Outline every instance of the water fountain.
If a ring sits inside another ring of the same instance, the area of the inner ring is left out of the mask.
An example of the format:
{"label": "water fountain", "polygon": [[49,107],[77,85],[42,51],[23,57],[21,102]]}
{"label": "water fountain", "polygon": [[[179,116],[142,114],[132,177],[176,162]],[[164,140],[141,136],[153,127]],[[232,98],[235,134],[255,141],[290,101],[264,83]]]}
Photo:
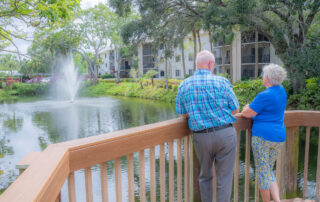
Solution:
{"label": "water fountain", "polygon": [[72,103],[74,102],[81,83],[81,81],[79,77],[78,70],[74,65],[73,59],[73,55],[71,53],[66,56],[62,56],[57,60],[56,65],[58,67],[57,74],[58,74],[55,79],[55,81],[53,85],[54,93],[59,100],[67,100],[71,102]]}

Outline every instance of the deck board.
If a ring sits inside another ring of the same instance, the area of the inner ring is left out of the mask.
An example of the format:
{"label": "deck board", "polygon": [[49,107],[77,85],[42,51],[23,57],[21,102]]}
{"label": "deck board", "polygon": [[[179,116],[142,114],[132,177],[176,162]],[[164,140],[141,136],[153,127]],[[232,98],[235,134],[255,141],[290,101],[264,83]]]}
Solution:
{"label": "deck board", "polygon": [[304,200],[300,198],[295,198],[293,199],[289,199],[281,200],[281,202],[314,202],[314,200],[310,200],[308,199]]}

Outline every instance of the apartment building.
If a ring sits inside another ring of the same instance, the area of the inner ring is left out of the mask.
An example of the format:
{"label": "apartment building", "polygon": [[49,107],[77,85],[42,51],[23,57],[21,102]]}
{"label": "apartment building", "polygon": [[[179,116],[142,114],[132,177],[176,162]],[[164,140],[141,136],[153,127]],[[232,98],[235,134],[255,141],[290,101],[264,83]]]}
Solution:
{"label": "apartment building", "polygon": [[[216,58],[215,71],[216,74],[227,73],[231,76],[232,81],[238,81],[242,79],[251,79],[260,76],[264,65],[271,63],[282,65],[282,61],[275,55],[275,51],[272,45],[265,36],[257,32],[252,31],[250,32],[235,32],[234,39],[231,45],[225,45],[220,42],[218,43],[213,43],[213,52]],[[152,43],[146,43],[140,45],[138,48],[138,66],[139,74],[144,74],[149,70],[155,70],[159,72],[157,78],[165,77],[165,71],[166,62],[163,56],[163,50],[156,50],[152,47]],[[182,53],[180,48],[176,47],[174,50],[173,57],[167,59],[167,64],[168,76],[171,78],[184,78],[182,60]],[[117,67],[114,55],[114,50],[110,49],[101,54],[103,62],[99,70],[99,74],[115,74]],[[193,39],[191,36],[187,36],[184,40],[184,49],[185,69],[186,75],[192,75],[193,73],[194,58],[193,53]],[[122,56],[120,66],[120,77],[129,77],[129,72],[132,67],[133,61]],[[211,50],[210,46],[209,35],[205,32],[200,32],[201,48],[203,50]]]}

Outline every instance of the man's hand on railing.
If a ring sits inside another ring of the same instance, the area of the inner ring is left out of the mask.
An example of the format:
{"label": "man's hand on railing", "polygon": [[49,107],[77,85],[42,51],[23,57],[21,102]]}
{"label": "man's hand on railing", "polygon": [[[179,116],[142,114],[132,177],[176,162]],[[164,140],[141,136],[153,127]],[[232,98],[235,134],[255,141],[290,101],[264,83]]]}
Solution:
{"label": "man's hand on railing", "polygon": [[242,113],[238,113],[234,114],[234,117],[237,118],[242,118],[242,116],[243,118]]}

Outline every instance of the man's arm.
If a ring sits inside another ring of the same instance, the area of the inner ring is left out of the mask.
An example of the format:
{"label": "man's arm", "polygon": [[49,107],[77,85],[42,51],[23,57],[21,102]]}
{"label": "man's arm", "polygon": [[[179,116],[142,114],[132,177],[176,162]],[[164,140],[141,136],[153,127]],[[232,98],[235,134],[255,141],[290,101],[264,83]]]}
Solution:
{"label": "man's arm", "polygon": [[249,107],[249,104],[247,104],[243,109],[241,114],[242,114],[243,117],[247,118],[251,118],[257,115],[257,113]]}
{"label": "man's arm", "polygon": [[240,112],[239,111],[240,108],[239,107],[234,111],[232,111],[232,115],[234,115]]}

